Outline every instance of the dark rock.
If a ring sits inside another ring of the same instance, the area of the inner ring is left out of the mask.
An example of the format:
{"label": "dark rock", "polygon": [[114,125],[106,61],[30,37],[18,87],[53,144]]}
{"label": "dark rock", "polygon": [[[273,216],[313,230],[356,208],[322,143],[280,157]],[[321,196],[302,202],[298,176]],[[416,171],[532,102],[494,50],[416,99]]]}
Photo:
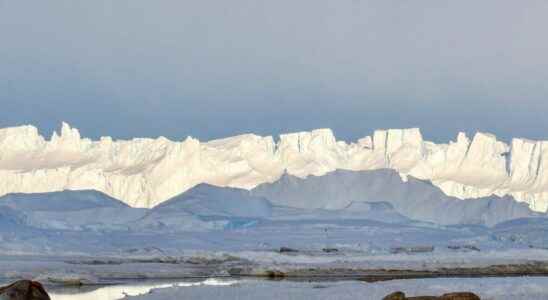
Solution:
{"label": "dark rock", "polygon": [[383,300],[405,300],[407,299],[404,293],[399,291],[397,292],[393,292],[395,293],[390,294],[383,298]]}
{"label": "dark rock", "polygon": [[475,251],[479,251],[478,252],[481,250],[477,247],[472,245],[465,245],[464,248],[467,249]]}
{"label": "dark rock", "polygon": [[0,288],[0,299],[11,300],[50,300],[49,296],[42,285],[38,282],[31,281],[27,280],[20,280],[10,285]]}
{"label": "dark rock", "polygon": [[480,300],[480,297],[470,292],[460,292],[456,293],[451,293],[445,294],[438,298],[440,300]]}
{"label": "dark rock", "polygon": [[322,251],[326,253],[335,253],[339,251],[337,248],[323,248]]}
{"label": "dark rock", "polygon": [[477,252],[481,251],[478,247],[471,245],[466,245],[462,246],[449,246],[446,248],[453,250],[466,250],[477,251]]}
{"label": "dark rock", "polygon": [[311,288],[316,289],[322,289],[329,288],[329,286],[325,285],[315,285]]}
{"label": "dark rock", "polygon": [[281,247],[279,250],[280,253],[291,253],[300,252],[296,249],[294,249],[287,247]]}
{"label": "dark rock", "polygon": [[287,276],[284,272],[277,270],[269,270],[265,272],[266,277],[273,279],[280,278],[285,278]]}
{"label": "dark rock", "polygon": [[440,297],[432,296],[428,296],[406,297],[403,292],[395,292],[383,298],[383,300],[481,300],[478,296],[472,293],[468,292],[463,292],[451,293],[445,294]]}
{"label": "dark rock", "polygon": [[435,247],[431,246],[415,246],[411,247],[394,247],[390,249],[391,254],[407,253],[405,254],[422,253],[433,252]]}

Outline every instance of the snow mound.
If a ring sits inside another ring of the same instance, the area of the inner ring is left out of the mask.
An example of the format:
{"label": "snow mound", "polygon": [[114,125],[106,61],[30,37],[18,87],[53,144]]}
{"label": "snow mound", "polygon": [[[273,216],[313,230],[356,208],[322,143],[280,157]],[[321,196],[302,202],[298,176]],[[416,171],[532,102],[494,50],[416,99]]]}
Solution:
{"label": "snow mound", "polygon": [[249,191],[240,189],[219,187],[206,184],[201,184],[153,208],[141,219],[132,224],[131,228],[158,231],[200,231],[230,229],[254,225],[256,219],[269,218],[272,214],[272,207],[269,201],[261,197],[252,196]]}
{"label": "snow mound", "polygon": [[286,174],[278,181],[270,184],[263,184],[252,190],[252,194],[268,198],[273,204],[304,209],[347,210],[354,211],[367,210],[371,208],[362,204],[384,202],[393,206],[396,211],[411,219],[447,225],[458,224],[482,224],[490,226],[511,219],[540,216],[541,214],[531,211],[526,204],[517,202],[510,197],[490,197],[465,201],[445,195],[440,189],[427,182],[410,177],[404,182],[398,173],[392,170],[385,169],[372,171],[336,171],[323,176],[310,176],[304,179]]}
{"label": "snow mound", "polygon": [[96,191],[65,191],[61,192],[28,194],[9,194],[0,198],[0,209],[5,212],[12,210],[11,214],[12,218],[16,217],[27,225],[38,228],[46,229],[69,230],[117,230],[125,228],[123,225],[128,222],[141,218],[145,213],[145,209],[134,208],[130,207],[122,202],[104,194]]}
{"label": "snow mound", "polygon": [[261,197],[252,196],[249,191],[240,189],[218,187],[206,184],[200,184],[190,190],[155,207],[142,219],[132,226],[148,230],[183,231],[197,231],[231,229],[254,225],[256,219],[269,218],[272,213],[272,207],[268,200]]}
{"label": "snow mound", "polygon": [[68,191],[47,193],[25,194],[10,194],[0,197],[0,223],[3,229],[18,231],[25,229],[67,230],[72,231],[119,231],[130,232],[151,231],[155,232],[190,231],[201,231],[225,229],[253,225],[252,219],[268,218],[272,213],[272,207],[267,199],[251,196],[249,191],[245,190],[229,188],[223,188],[202,184],[152,209],[140,208],[133,208],[118,200],[97,191]]}
{"label": "snow mound", "polygon": [[127,208],[129,206],[123,202],[100,192],[91,190],[85,191],[75,191],[67,190],[62,192],[40,193],[27,194],[25,193],[19,193],[9,194],[0,198],[0,205],[7,206],[16,209],[27,211],[74,211],[101,208]]}
{"label": "snow mound", "polygon": [[211,216],[218,217],[233,217],[256,218],[269,218],[272,214],[272,206],[268,200],[262,197],[254,196],[247,190],[232,188],[226,188],[205,184],[201,184],[186,192],[163,203],[152,209],[156,212],[163,212],[168,211],[173,212],[180,211],[194,215],[205,217]]}

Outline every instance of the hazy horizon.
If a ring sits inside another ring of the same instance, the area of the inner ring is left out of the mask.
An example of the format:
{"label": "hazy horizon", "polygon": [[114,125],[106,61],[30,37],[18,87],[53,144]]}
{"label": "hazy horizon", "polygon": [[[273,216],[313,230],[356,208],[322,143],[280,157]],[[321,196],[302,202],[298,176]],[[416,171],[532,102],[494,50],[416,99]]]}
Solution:
{"label": "hazy horizon", "polygon": [[339,139],[351,141],[369,134],[375,129],[420,127],[426,140],[451,141],[459,131],[492,133],[505,140],[515,137],[548,140],[548,40],[543,36],[548,24],[548,2],[540,1],[434,1],[414,2],[353,0],[345,1],[281,1],[262,3],[246,0],[217,3],[212,1],[97,1],[89,2],[60,1],[46,2],[0,1],[0,127],[33,124],[47,137],[64,121],[81,130],[83,136],[94,138],[107,135],[120,138],[165,136],[178,141],[189,135],[205,140],[247,133],[270,135],[331,127]]}

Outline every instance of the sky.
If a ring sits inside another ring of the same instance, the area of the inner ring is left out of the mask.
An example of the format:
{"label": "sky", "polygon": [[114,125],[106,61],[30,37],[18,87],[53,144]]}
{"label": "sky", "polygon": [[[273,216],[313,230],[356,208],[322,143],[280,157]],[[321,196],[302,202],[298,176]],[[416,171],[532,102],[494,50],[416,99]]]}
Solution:
{"label": "sky", "polygon": [[504,139],[519,137],[548,140],[548,1],[472,0],[453,1],[433,0],[416,1],[322,0],[231,1],[189,0],[44,1],[0,0],[0,127],[33,124],[47,137],[65,121],[80,129],[84,136],[95,138],[108,135],[118,138],[165,136],[178,141],[189,135],[206,140],[249,132],[268,135],[330,127],[339,138],[350,141],[370,134],[374,129],[420,127],[425,137],[437,142],[455,139],[457,132],[489,131]]}

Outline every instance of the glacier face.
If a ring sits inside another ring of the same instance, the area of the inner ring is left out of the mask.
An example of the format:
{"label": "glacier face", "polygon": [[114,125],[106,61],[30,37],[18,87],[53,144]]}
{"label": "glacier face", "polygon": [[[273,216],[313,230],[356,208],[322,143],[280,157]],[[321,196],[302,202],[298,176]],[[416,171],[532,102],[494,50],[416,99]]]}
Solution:
{"label": "glacier face", "polygon": [[34,126],[24,126],[0,129],[0,195],[19,192],[34,193],[67,190],[98,190],[136,207],[152,207],[201,183],[222,186],[250,189],[262,183],[277,181],[284,173],[303,178],[311,175],[320,176],[338,169],[356,171],[382,169],[396,169],[404,180],[409,175],[422,180],[429,180],[446,194],[461,199],[511,195],[517,200],[528,203],[533,210],[546,211],[548,204],[548,142],[513,139],[510,146],[490,134],[478,133],[470,140],[464,133],[459,133],[455,141],[443,145],[423,140],[419,129],[401,129],[379,130],[353,143],[337,141],[331,130],[325,129],[281,135],[276,143],[273,138],[247,134],[202,143],[191,137],[179,142],[169,140],[163,137],[152,139],[141,138],[116,141],[106,136],[97,141],[82,138],[77,130],[63,122],[60,134],[56,133],[47,141]]}

